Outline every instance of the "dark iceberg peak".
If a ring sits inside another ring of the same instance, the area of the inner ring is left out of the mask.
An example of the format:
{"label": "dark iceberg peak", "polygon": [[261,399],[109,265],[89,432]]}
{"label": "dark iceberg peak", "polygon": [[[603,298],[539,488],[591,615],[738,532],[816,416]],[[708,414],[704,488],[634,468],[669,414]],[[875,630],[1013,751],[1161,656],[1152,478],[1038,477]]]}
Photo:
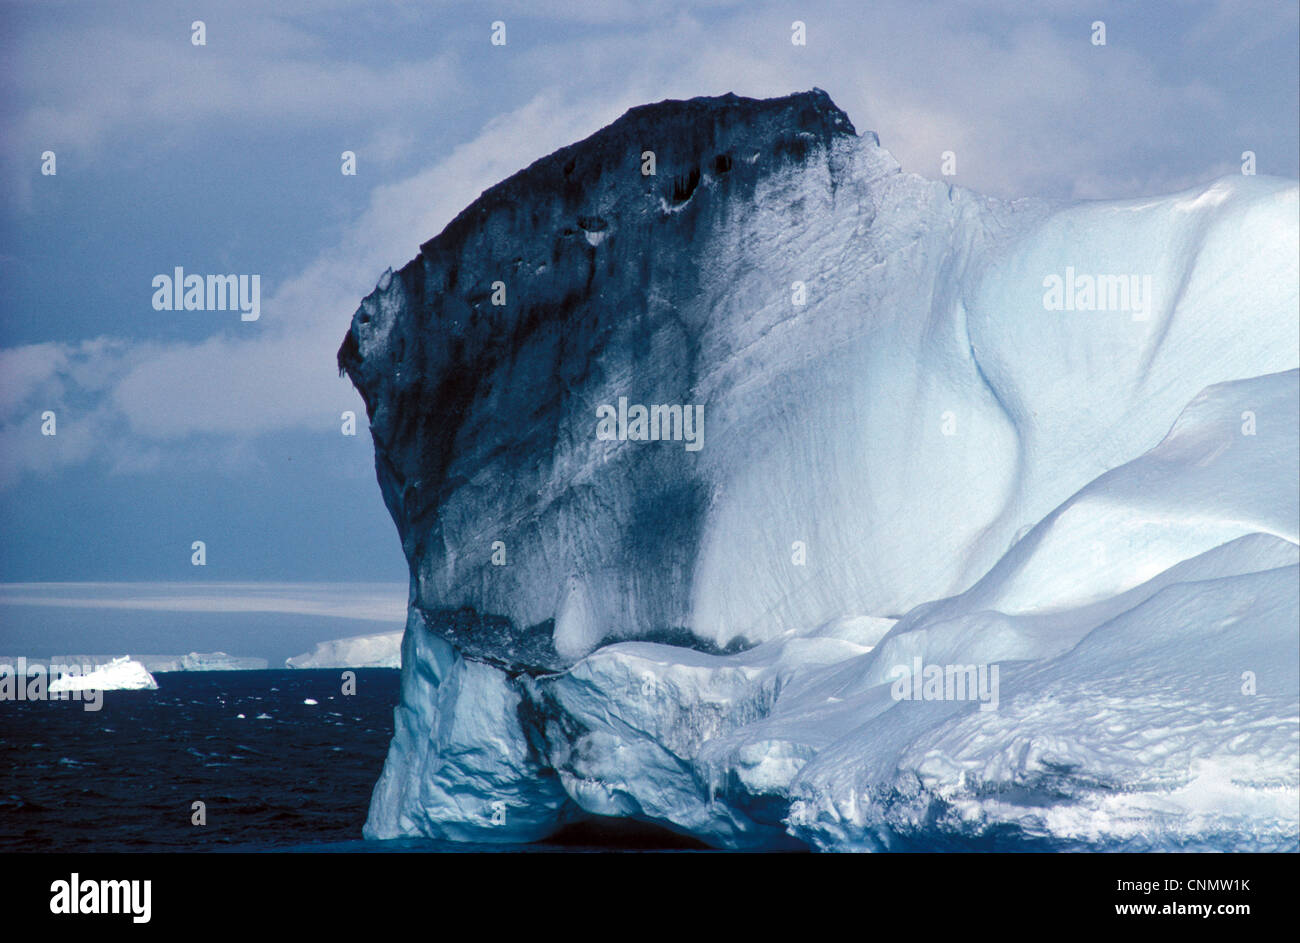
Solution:
{"label": "dark iceberg peak", "polygon": [[[685,625],[701,525],[714,498],[705,463],[684,447],[618,448],[597,435],[598,405],[642,402],[703,416],[699,379],[717,360],[698,360],[711,330],[740,308],[722,271],[751,275],[757,263],[736,248],[771,235],[814,230],[852,170],[852,155],[862,139],[823,90],[758,101],[731,94],[639,106],[584,140],[556,151],[485,191],[399,271],[386,274],[359,306],[337,360],[362,395],[369,415],[379,484],[411,565],[413,604],[434,631],[471,655],[484,638],[515,667],[561,667],[604,638],[669,638]],[[439,614],[472,612],[463,631]],[[789,291],[784,275],[769,287],[775,297]]]}
{"label": "dark iceberg peak", "polygon": [[675,203],[684,201],[704,174],[720,175],[729,171],[738,157],[751,161],[765,150],[780,160],[803,159],[814,142],[826,147],[834,135],[857,135],[849,116],[837,107],[824,90],[818,88],[778,98],[753,100],[730,93],[720,96],[665,101],[633,107],[617,120],[587,138],[556,151],[485,191],[437,236],[422,246],[422,252],[462,237],[466,229],[498,207],[523,199],[533,202],[553,193],[575,202],[604,174],[638,167],[646,151],[655,154],[655,177],[665,183],[664,190]]}
{"label": "dark iceberg peak", "polygon": [[[535,249],[559,237],[589,234],[600,240],[615,216],[641,215],[655,206],[676,210],[691,200],[702,181],[728,185],[731,198],[747,197],[758,179],[788,165],[828,154],[833,138],[857,136],[852,122],[823,89],[815,88],[778,98],[752,99],[731,93],[640,105],[585,139],[557,150],[486,190],[437,235],[420,246],[421,254],[398,273],[398,279],[414,300],[432,302],[423,289],[434,288],[433,295],[465,288],[451,259],[468,251],[500,249],[502,240]],[[357,381],[358,338],[350,331],[338,353],[338,367]],[[428,284],[422,262],[452,271],[441,285]],[[390,286],[388,274],[356,313],[363,325],[369,320],[366,307]]]}
{"label": "dark iceberg peak", "polygon": [[613,129],[628,121],[647,119],[654,123],[678,121],[681,116],[696,116],[726,111],[739,120],[757,124],[776,115],[805,130],[812,131],[823,125],[842,132],[856,133],[847,114],[838,108],[825,90],[815,87],[809,90],[775,98],[756,99],[729,93],[718,96],[699,96],[689,99],[669,99],[633,107],[605,130]]}
{"label": "dark iceberg peak", "polygon": [[826,140],[833,134],[857,134],[848,115],[836,106],[828,94],[819,87],[773,99],[755,99],[738,96],[733,93],[711,97],[703,96],[685,100],[670,99],[631,108],[621,118],[584,141],[570,147],[581,148],[603,136],[637,136],[648,132],[654,135],[668,134],[688,138],[698,129],[730,131],[742,126],[767,137],[783,131],[808,132]]}

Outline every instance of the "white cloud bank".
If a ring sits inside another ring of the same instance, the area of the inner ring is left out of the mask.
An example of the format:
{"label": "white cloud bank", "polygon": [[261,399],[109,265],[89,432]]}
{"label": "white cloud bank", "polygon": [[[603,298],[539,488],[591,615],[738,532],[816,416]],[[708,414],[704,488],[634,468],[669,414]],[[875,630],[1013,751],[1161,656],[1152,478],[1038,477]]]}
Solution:
{"label": "white cloud bank", "polygon": [[407,586],[397,583],[273,583],[215,582],[198,585],[191,583],[20,583],[0,584],[0,606],[26,606],[105,610],[124,610],[187,613],[264,613],[403,623],[406,616]]}

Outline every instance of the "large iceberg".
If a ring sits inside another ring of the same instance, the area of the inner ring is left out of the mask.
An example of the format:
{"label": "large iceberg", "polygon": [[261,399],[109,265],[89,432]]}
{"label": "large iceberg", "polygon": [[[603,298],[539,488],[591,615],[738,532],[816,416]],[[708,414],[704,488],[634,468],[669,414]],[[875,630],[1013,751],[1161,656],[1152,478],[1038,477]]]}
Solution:
{"label": "large iceberg", "polygon": [[[1158,199],[1072,204],[995,200],[908,173],[817,90],[765,102],[727,96],[645,106],[489,189],[399,271],[386,273],[355,315],[338,357],[368,407],[379,482],[411,567],[411,590],[394,739],[370,808],[366,836],[515,841],[545,838],[568,823],[600,815],[640,819],[727,848],[1071,847],[1113,849],[1292,849],[1300,843],[1299,477],[1300,247],[1296,182],[1243,175]],[[641,405],[661,407],[651,427],[636,424]]]}

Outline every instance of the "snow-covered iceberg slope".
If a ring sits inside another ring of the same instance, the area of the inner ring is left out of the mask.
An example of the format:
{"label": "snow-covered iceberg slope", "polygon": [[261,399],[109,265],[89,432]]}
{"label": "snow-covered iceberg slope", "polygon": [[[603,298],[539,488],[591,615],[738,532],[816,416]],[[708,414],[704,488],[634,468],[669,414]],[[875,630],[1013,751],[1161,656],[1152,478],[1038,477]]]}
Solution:
{"label": "snow-covered iceberg slope", "polygon": [[[412,584],[396,732],[365,833],[521,841],[589,815],[633,816],[728,847],[884,848],[1046,843],[1108,848],[1296,848],[1300,685],[1297,651],[1300,286],[1296,183],[1261,177],[1228,178],[1169,198],[1072,205],[996,201],[909,174],[818,91],[762,102],[728,96],[646,106],[489,190],[361,303],[338,357],[368,405],[380,484],[410,562]],[[676,404],[697,417],[696,441],[599,435],[601,409],[629,404]]]}
{"label": "snow-covered iceberg slope", "polygon": [[385,668],[401,668],[401,651],[402,631],[396,631],[320,642],[309,652],[286,659],[286,667],[301,669],[378,667]]}
{"label": "snow-covered iceberg slope", "polygon": [[49,686],[50,693],[96,690],[102,691],[115,690],[156,690],[158,686],[151,674],[143,665],[127,656],[120,656],[83,674],[65,674],[52,681]]}

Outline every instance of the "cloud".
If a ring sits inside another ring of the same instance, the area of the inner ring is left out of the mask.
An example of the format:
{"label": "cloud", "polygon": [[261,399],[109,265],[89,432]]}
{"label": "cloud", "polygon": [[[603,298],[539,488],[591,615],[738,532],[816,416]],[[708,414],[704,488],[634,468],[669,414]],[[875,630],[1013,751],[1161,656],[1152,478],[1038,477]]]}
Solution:
{"label": "cloud", "polygon": [[[117,451],[110,432],[115,424],[103,396],[126,370],[131,356],[125,344],[107,337],[71,344],[36,344],[0,351],[0,489],[14,485],[25,472],[43,474],[85,461],[96,454]],[[45,413],[54,412],[54,435],[43,434]]]}
{"label": "cloud", "polygon": [[[27,162],[48,145],[100,150],[113,139],[178,141],[221,123],[269,130],[344,126],[380,164],[410,157],[420,140],[411,129],[472,102],[484,113],[518,108],[520,89],[546,90],[570,100],[613,101],[635,87],[649,100],[720,92],[771,96],[817,85],[829,91],[862,129],[872,127],[908,170],[935,174],[942,149],[958,151],[959,183],[998,196],[1072,195],[1075,176],[1115,177],[1110,196],[1127,197],[1162,183],[1165,163],[1194,160],[1205,150],[1205,131],[1242,121],[1259,107],[1250,86],[1262,69],[1294,79],[1295,57],[1266,67],[1253,52],[1274,36],[1294,36],[1298,14],[1293,4],[1217,2],[1184,5],[1174,12],[1056,0],[1036,6],[1033,19],[1013,0],[919,4],[906,0],[781,3],[576,4],[511,0],[478,24],[458,4],[381,5],[361,11],[333,2],[225,5],[209,17],[209,44],[199,49],[189,44],[189,19],[164,4],[137,4],[126,17],[103,17],[75,26],[47,26],[19,36],[4,74],[9,100],[19,104],[4,131],[10,158]],[[513,23],[511,46],[485,55],[488,22],[497,15]],[[1108,46],[1092,46],[1089,26],[1095,16],[1111,21]],[[790,46],[790,23],[796,17],[808,23],[808,47]],[[1203,76],[1239,82],[1230,97]],[[427,34],[425,47],[404,42],[406,31]],[[1190,70],[1183,48],[1197,49]]]}
{"label": "cloud", "polygon": [[[157,469],[163,462],[160,445],[180,454],[173,446],[193,436],[214,435],[239,440],[290,429],[336,433],[343,409],[365,414],[359,395],[338,375],[334,357],[359,300],[370,291],[386,267],[397,267],[417,254],[419,244],[438,231],[483,190],[549,152],[595,130],[615,116],[544,94],[518,109],[489,121],[479,135],[421,172],[399,182],[374,188],[368,207],[339,244],[328,249],[263,301],[260,321],[243,324],[234,313],[220,333],[194,343],[143,343],[105,338],[74,344],[34,344],[0,352],[0,488],[14,485],[25,472],[45,473],[98,456],[119,472]],[[49,408],[58,414],[57,436],[40,434],[40,413]]]}
{"label": "cloud", "polygon": [[[731,91],[761,97],[821,86],[863,130],[874,129],[907,170],[937,177],[942,151],[956,152],[959,184],[997,196],[1128,197],[1183,188],[1234,168],[1242,128],[1279,124],[1249,96],[1249,78],[1260,68],[1248,44],[1215,42],[1240,16],[1225,2],[1191,7],[1165,53],[1175,58],[1182,38],[1222,57],[1214,72],[1161,70],[1156,57],[1121,30],[1107,47],[1093,47],[1079,5],[1055,1],[1028,24],[1012,0],[926,5],[904,2],[801,4],[796,14],[782,4],[603,5],[599,11],[559,3],[505,2],[500,17],[519,19],[508,48],[488,61],[461,40],[471,28],[457,6],[356,8],[299,0],[266,12],[260,4],[237,3],[209,21],[209,46],[198,50],[188,44],[188,20],[165,5],[147,5],[126,25],[105,18],[76,28],[49,28],[20,37],[3,75],[11,103],[3,122],[11,154],[58,142],[93,150],[119,139],[156,135],[162,146],[220,122],[246,135],[272,125],[292,131],[347,124],[378,164],[402,162],[462,113],[491,116],[417,172],[372,188],[366,208],[334,245],[321,248],[297,275],[263,289],[262,319],[254,323],[214,320],[212,336],[197,341],[147,344],[110,338],[0,350],[0,486],[98,457],[120,472],[158,468],[195,436],[219,436],[245,449],[254,438],[288,429],[335,431],[342,409],[362,410],[360,400],[334,369],[334,353],[357,304],[387,266],[399,267],[484,189],[543,155],[591,133],[639,102]],[[442,23],[420,56],[384,55],[393,32]],[[1250,31],[1261,43],[1277,29],[1294,29],[1295,11],[1252,6]],[[792,47],[789,22],[797,16],[808,24],[808,47]],[[39,436],[39,413],[59,411],[59,436]],[[1239,72],[1239,86],[1224,87],[1209,76]],[[1276,134],[1294,138],[1295,117],[1288,114]]]}
{"label": "cloud", "polygon": [[[1198,5],[1170,13],[1134,11],[1126,5],[1053,2],[1032,19],[1012,0],[933,4],[882,0],[871,3],[750,4],[720,10],[698,5],[670,7],[654,18],[554,35],[545,45],[525,43],[502,62],[502,85],[523,84],[596,98],[634,90],[643,101],[727,92],[762,98],[817,86],[827,90],[860,130],[873,129],[906,170],[937,178],[943,151],[957,152],[959,185],[1005,199],[1027,196],[1128,198],[1169,190],[1193,173],[1208,181],[1228,153],[1240,154],[1240,139],[1261,113],[1275,122],[1280,111],[1259,99],[1250,82],[1263,74],[1296,77],[1295,58],[1266,67],[1235,40],[1212,50],[1214,36],[1232,20],[1231,10],[1221,5]],[[1249,11],[1251,36],[1294,35],[1295,13],[1256,6]],[[1111,20],[1108,46],[1092,46],[1090,23],[1101,15]],[[1190,68],[1182,45],[1184,34],[1208,45]],[[789,28],[796,17],[807,24],[808,46],[792,47]],[[1294,117],[1287,115],[1288,134],[1277,130],[1275,144],[1295,152]],[[1237,76],[1238,87],[1221,87],[1225,76]]]}
{"label": "cloud", "polygon": [[[0,132],[0,155],[19,207],[31,210],[31,170],[36,156],[47,150],[76,157],[83,165],[120,163],[134,148],[177,147],[202,135],[233,130],[235,136],[301,133],[312,128],[335,127],[376,146],[374,158],[379,163],[401,154],[401,129],[411,116],[446,106],[464,96],[463,73],[451,51],[413,57],[385,56],[381,43],[357,45],[372,61],[333,47],[315,19],[334,4],[297,4],[297,20],[289,19],[293,8],[252,3],[224,4],[208,13],[180,14],[171,3],[140,3],[115,11],[82,6],[73,17],[33,26],[8,38],[0,74],[0,95],[10,103]],[[190,21],[206,16],[207,46],[191,45]]]}

